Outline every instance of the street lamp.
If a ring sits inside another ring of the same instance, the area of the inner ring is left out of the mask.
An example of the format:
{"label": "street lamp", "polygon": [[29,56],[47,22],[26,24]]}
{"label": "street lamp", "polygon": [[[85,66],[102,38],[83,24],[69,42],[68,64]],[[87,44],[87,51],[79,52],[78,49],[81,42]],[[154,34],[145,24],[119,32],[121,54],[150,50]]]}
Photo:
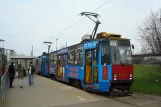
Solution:
{"label": "street lamp", "polygon": [[4,47],[4,41],[6,40],[0,39],[0,42],[3,42],[3,49]]}

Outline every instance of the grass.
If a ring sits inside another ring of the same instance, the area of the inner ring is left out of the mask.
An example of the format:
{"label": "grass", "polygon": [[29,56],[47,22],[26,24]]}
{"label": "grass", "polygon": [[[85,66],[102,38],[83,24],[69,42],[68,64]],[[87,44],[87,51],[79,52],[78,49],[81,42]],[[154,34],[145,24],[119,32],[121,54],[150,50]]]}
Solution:
{"label": "grass", "polygon": [[161,71],[158,72],[157,69],[158,68],[151,65],[150,66],[142,65],[135,65],[134,68],[134,82],[132,86],[133,87],[131,87],[134,92],[139,92],[151,94],[157,95],[161,95]]}

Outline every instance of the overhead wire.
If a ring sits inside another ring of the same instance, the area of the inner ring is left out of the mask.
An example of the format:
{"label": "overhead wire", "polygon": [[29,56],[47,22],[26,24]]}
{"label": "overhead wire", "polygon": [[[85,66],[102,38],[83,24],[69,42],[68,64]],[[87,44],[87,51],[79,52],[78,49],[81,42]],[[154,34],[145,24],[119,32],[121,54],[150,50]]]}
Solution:
{"label": "overhead wire", "polygon": [[99,9],[111,1],[112,0],[109,0],[107,1],[98,7],[93,11],[91,12],[93,12]]}
{"label": "overhead wire", "polygon": [[[84,17],[82,18],[71,25],[65,29],[58,33],[58,35],[66,31],[81,21],[86,17]],[[99,9],[110,2],[112,0],[109,0],[107,1],[98,7],[94,10],[92,12],[99,10]],[[57,35],[57,37],[58,37],[58,36]],[[53,37],[52,38],[53,40]]]}

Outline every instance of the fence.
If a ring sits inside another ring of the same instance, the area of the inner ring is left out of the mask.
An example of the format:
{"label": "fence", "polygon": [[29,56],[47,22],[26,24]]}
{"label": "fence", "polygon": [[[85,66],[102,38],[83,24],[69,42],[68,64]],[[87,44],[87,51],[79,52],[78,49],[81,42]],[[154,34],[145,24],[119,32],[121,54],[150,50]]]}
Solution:
{"label": "fence", "polygon": [[140,54],[136,55],[133,55],[133,63],[136,64],[146,64],[155,65],[159,65],[160,67],[161,61],[161,54]]}
{"label": "fence", "polygon": [[4,107],[4,100],[6,96],[8,87],[9,79],[9,75],[8,77],[9,73],[10,72],[5,72],[5,73],[1,78],[1,90],[0,88],[1,93],[0,91],[1,95],[0,97],[2,98],[1,102],[2,100],[2,107]]}

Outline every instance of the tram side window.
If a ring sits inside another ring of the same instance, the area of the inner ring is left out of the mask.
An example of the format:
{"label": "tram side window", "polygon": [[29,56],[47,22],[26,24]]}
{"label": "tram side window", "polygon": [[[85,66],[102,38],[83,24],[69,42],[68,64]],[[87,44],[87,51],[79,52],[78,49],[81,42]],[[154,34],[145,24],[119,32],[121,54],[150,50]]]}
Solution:
{"label": "tram side window", "polygon": [[57,61],[57,57],[55,53],[53,54],[51,54],[49,60],[50,58],[50,65],[55,65]]}
{"label": "tram side window", "polygon": [[95,48],[94,53],[94,65],[97,65],[98,63],[98,52]]}
{"label": "tram side window", "polygon": [[61,55],[61,61],[62,65],[65,65],[66,61],[66,55]]}
{"label": "tram side window", "polygon": [[57,57],[55,53],[53,56],[53,64],[56,65],[57,61]]}
{"label": "tram side window", "polygon": [[83,44],[78,44],[80,45],[75,46],[75,64],[79,65],[82,64],[82,59],[83,53],[82,48],[83,50]]}
{"label": "tram side window", "polygon": [[80,50],[79,55],[79,60],[81,65],[82,63],[83,53],[81,48]]}
{"label": "tram side window", "polygon": [[91,65],[92,63],[92,50],[91,50],[87,52],[86,55],[87,56],[86,59],[86,64]]}
{"label": "tram side window", "polygon": [[76,49],[75,54],[75,64],[80,64],[79,57],[79,50]]}
{"label": "tram side window", "polygon": [[58,55],[57,58],[57,64],[59,65],[61,60],[60,55]]}
{"label": "tram side window", "polygon": [[68,53],[68,64],[71,65],[69,64],[74,64],[74,50],[69,50]]}
{"label": "tram side window", "polygon": [[110,64],[111,63],[110,58],[110,53],[109,49],[110,51],[108,44],[103,42],[102,47],[102,64]]}
{"label": "tram side window", "polygon": [[75,51],[75,64],[81,64],[82,62],[82,56],[83,54],[81,49],[77,49],[77,51]]}
{"label": "tram side window", "polygon": [[51,66],[53,63],[53,55],[50,55],[49,59],[50,63]]}

